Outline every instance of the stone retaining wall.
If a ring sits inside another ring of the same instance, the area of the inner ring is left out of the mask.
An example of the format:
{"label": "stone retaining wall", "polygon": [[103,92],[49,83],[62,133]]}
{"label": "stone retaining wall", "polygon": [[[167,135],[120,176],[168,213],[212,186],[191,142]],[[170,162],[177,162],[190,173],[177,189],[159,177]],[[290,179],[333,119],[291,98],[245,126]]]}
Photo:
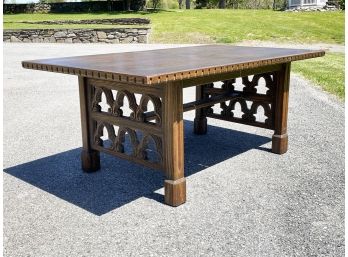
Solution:
{"label": "stone retaining wall", "polygon": [[118,28],[114,29],[31,29],[9,30],[3,30],[3,41],[6,42],[49,43],[148,43],[148,37],[150,30],[149,28]]}

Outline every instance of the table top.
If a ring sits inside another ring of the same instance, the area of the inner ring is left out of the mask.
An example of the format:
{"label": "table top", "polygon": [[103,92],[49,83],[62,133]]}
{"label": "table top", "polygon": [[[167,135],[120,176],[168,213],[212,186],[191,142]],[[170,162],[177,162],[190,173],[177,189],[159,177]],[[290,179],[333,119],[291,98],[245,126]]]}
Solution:
{"label": "table top", "polygon": [[119,53],[115,53],[59,58],[25,61],[21,62],[24,68],[71,74],[93,78],[142,84],[153,84],[199,77],[251,68],[255,68],[268,65],[285,63],[294,61],[323,56],[326,52],[318,50],[254,47],[250,47],[223,45],[203,45],[196,46],[143,51]]}

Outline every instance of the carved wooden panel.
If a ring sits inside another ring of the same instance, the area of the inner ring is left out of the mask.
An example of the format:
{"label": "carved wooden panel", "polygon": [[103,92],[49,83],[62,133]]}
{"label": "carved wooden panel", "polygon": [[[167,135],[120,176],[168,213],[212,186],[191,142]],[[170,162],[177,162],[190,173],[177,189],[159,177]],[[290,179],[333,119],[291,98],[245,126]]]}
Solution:
{"label": "carved wooden panel", "polygon": [[276,82],[276,72],[275,72],[261,74],[223,81],[221,86],[212,83],[204,86],[204,97],[206,98],[226,95],[230,99],[227,101],[221,102],[219,111],[211,107],[205,110],[208,117],[216,118],[266,128],[273,129],[274,125],[273,119],[274,113],[273,98]]}
{"label": "carved wooden panel", "polygon": [[[153,123],[157,125],[157,126],[161,126],[162,120],[162,105],[161,98],[157,96],[149,94],[138,94],[138,102],[136,98],[136,94],[131,92],[127,90],[115,90],[99,87],[94,86],[94,91],[92,99],[92,112],[99,112],[108,113],[116,117],[123,117],[138,121],[145,122]],[[129,115],[126,114],[122,108],[125,106],[126,101],[129,108]],[[104,111],[102,109],[102,104],[107,105],[108,109]],[[148,110],[151,104],[154,110]],[[154,120],[155,122],[151,121]]]}
{"label": "carved wooden panel", "polygon": [[154,168],[163,168],[162,137],[161,131],[162,123],[162,98],[153,94],[145,93],[141,94],[132,92],[131,90],[117,89],[117,84],[114,89],[107,88],[95,85],[91,82],[89,83],[92,88],[90,97],[91,101],[90,112],[93,123],[91,135],[91,144],[93,148],[131,160],[136,161]]}
{"label": "carved wooden panel", "polygon": [[93,144],[97,146],[102,147],[110,151],[116,152],[120,154],[128,155],[128,157],[160,164],[162,163],[162,141],[161,137],[154,135],[138,130],[120,126],[116,126],[106,122],[97,121],[96,126],[94,133],[93,140]]}

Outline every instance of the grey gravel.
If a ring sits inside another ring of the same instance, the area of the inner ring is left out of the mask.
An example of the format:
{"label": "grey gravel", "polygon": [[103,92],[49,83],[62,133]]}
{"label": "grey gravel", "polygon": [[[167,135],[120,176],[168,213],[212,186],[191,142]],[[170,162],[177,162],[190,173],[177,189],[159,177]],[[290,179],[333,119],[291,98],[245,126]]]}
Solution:
{"label": "grey gravel", "polygon": [[[163,204],[163,177],[161,173],[110,156],[102,155],[102,171],[92,174],[83,174],[80,169],[79,156],[81,144],[77,80],[75,76],[21,69],[20,60],[40,58],[171,47],[167,45],[21,44],[4,44],[4,256],[62,257],[67,256],[228,256],[254,257],[289,256],[344,256],[344,107],[342,103],[294,74],[291,79],[289,118],[289,152],[281,156],[270,153],[272,131],[209,119],[209,133],[205,136],[197,136],[192,133],[193,112],[185,113],[185,170],[187,178],[187,203],[175,209]],[[194,89],[185,90],[185,100],[194,96]]]}

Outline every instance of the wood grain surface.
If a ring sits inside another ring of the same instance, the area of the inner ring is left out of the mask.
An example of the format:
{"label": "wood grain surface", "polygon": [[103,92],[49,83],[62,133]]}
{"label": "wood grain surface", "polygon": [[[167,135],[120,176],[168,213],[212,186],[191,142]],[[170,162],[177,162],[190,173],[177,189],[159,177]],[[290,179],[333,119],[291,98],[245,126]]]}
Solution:
{"label": "wood grain surface", "polygon": [[54,72],[69,74],[92,78],[138,84],[156,84],[179,80],[201,77],[234,71],[260,67],[275,64],[287,63],[294,61],[323,56],[326,52],[318,50],[293,49],[277,48],[249,47],[222,45],[203,45],[198,46],[164,49],[156,50],[106,54],[58,58],[27,61],[21,62],[24,68]]}

